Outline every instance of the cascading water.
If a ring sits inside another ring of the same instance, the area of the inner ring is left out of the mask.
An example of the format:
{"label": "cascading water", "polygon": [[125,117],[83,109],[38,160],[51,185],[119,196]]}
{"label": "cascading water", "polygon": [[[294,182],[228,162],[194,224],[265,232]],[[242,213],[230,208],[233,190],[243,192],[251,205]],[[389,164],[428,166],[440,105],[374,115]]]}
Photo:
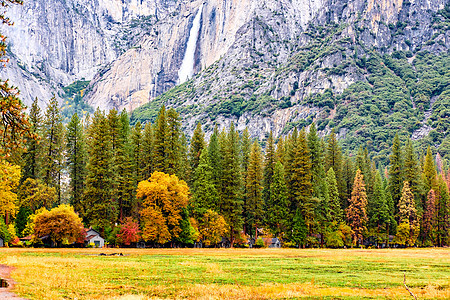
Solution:
{"label": "cascading water", "polygon": [[192,27],[190,31],[189,37],[184,58],[182,64],[178,73],[179,77],[179,84],[183,83],[193,76],[194,72],[194,66],[195,52],[198,38],[200,30],[202,12],[203,10],[203,5],[202,3],[194,19]]}

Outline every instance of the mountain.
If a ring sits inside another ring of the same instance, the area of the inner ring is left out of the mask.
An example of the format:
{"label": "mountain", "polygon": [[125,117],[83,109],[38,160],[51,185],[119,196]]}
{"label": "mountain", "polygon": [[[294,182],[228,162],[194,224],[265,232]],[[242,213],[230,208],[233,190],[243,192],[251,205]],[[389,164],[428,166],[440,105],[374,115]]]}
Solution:
{"label": "mountain", "polygon": [[[87,84],[80,84],[84,101],[94,107],[132,110],[132,121],[151,122],[162,104],[175,107],[182,115],[184,128],[191,134],[197,122],[201,122],[208,133],[216,122],[222,128],[234,121],[240,130],[249,127],[252,136],[264,139],[272,129],[276,136],[287,133],[294,127],[306,126],[315,121],[323,135],[335,128],[345,148],[352,151],[362,144],[385,160],[391,139],[395,133],[418,140],[420,147],[432,146],[444,156],[450,155],[448,131],[450,115],[448,51],[449,45],[450,4],[448,0],[349,0],[232,0],[190,1],[160,0],[143,1],[135,0],[56,0],[51,2],[40,0],[27,0],[23,7],[16,7],[9,12],[16,25],[5,30],[11,45],[9,51],[12,63],[1,73],[22,89],[23,98],[28,105],[35,96],[46,101],[53,91],[68,103],[79,91],[69,94],[62,88],[80,80]],[[195,76],[186,82],[184,77],[192,71]]]}

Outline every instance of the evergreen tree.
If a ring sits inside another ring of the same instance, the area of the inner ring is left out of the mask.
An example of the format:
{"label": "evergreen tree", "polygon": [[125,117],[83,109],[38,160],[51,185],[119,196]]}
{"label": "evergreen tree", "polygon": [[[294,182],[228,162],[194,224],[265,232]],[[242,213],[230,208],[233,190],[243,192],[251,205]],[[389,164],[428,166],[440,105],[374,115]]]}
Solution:
{"label": "evergreen tree", "polygon": [[448,187],[442,177],[443,176],[439,176],[438,182],[437,184],[439,192],[439,196],[437,204],[437,242],[438,246],[449,246],[450,224],[450,200]]}
{"label": "evergreen tree", "polygon": [[[263,179],[262,156],[261,150],[259,144],[255,141],[251,147],[246,179],[246,204],[245,202],[247,216],[246,225],[248,231],[251,236],[254,229],[257,232],[258,227],[262,225],[264,204],[262,196],[263,186]],[[256,232],[255,236],[257,236]]]}
{"label": "evergreen tree", "polygon": [[82,202],[82,198],[84,191],[86,175],[86,160],[87,162],[85,140],[83,127],[81,121],[76,112],[72,117],[67,128],[66,144],[67,154],[67,164],[69,169],[70,183],[70,203],[74,208],[76,212],[83,214]]}
{"label": "evergreen tree", "polygon": [[246,127],[242,134],[241,141],[241,152],[242,168],[244,176],[244,178],[246,173],[247,175],[247,171],[249,163],[250,154],[252,143],[248,129]]}
{"label": "evergreen tree", "polygon": [[181,133],[180,142],[180,156],[178,172],[177,173],[179,177],[183,180],[187,182],[191,180],[192,172],[195,172],[191,168],[189,161],[189,150],[186,137],[184,133]]}
{"label": "evergreen tree", "polygon": [[307,144],[305,132],[303,128],[299,133],[296,145],[294,145],[295,152],[290,177],[290,189],[292,190],[293,200],[296,207],[300,209],[303,214],[303,217],[308,229],[308,233],[312,234],[312,227],[315,221],[315,214],[314,210],[316,206],[316,202],[312,195],[313,190],[311,181],[312,177],[310,156]]}
{"label": "evergreen tree", "polygon": [[217,211],[218,205],[219,200],[218,193],[214,184],[213,175],[213,169],[210,164],[208,152],[208,148],[204,148],[202,151],[197,169],[195,171],[194,183],[193,188],[193,196],[191,204],[192,211],[195,218],[199,219],[209,210]]}
{"label": "evergreen tree", "polygon": [[149,179],[154,171],[154,143],[153,126],[149,121],[144,127],[142,139],[142,149],[143,171],[143,179]]}
{"label": "evergreen tree", "polygon": [[423,179],[426,193],[431,189],[433,189],[437,190],[437,174],[436,167],[430,147],[428,147],[426,156],[425,156],[424,160],[423,175]]}
{"label": "evergreen tree", "polygon": [[271,131],[268,138],[267,142],[266,151],[264,162],[264,167],[263,196],[264,203],[268,203],[270,198],[270,187],[274,173],[275,166],[276,160],[275,148],[273,136],[272,131]]}
{"label": "evergreen tree", "polygon": [[306,243],[306,239],[308,231],[308,229],[302,213],[298,208],[295,213],[291,224],[292,228],[290,234],[290,239],[300,247],[304,247]]}
{"label": "evergreen tree", "polygon": [[21,174],[21,183],[23,183],[27,178],[38,179],[39,177],[40,160],[42,151],[40,141],[41,137],[42,119],[41,111],[38,105],[38,99],[36,98],[33,102],[30,110],[29,117],[30,126],[29,129],[30,137],[26,138],[26,151],[23,156],[24,158],[24,162]]}
{"label": "evergreen tree", "polygon": [[103,112],[97,109],[94,115],[88,131],[88,158],[86,184],[83,197],[83,205],[85,213],[84,218],[87,224],[98,227],[103,235],[106,226],[117,220],[117,203],[113,202],[111,198],[111,183],[113,174],[111,172],[111,161],[112,157],[109,133],[108,122]]}
{"label": "evergreen tree", "polygon": [[226,136],[224,135],[218,139],[221,145],[222,161],[221,183],[222,185],[220,196],[220,205],[219,203],[220,212],[229,226],[230,240],[231,244],[233,245],[236,235],[242,227],[242,183],[240,165],[239,135],[235,129],[234,124],[232,123]]}
{"label": "evergreen tree", "polygon": [[143,139],[142,126],[140,122],[137,122],[131,130],[131,135],[130,135],[132,156],[133,176],[134,176],[135,186],[137,186],[138,182],[149,178],[144,178],[145,170],[145,163],[143,160],[144,157],[143,152]]}
{"label": "evergreen tree", "polygon": [[[133,168],[132,153],[132,146],[130,140],[130,128],[128,114],[124,109],[119,117],[119,124],[117,142],[117,146],[114,155],[115,171],[114,176],[117,186],[117,193],[116,197],[119,210],[118,217],[120,222],[123,223],[127,217],[131,217],[132,213],[136,218],[138,210],[139,209],[135,200],[135,192],[137,188],[135,177],[135,169]],[[142,172],[144,178],[146,172]]]}
{"label": "evergreen tree", "polygon": [[349,200],[349,206],[347,210],[347,220],[348,224],[354,232],[353,237],[353,244],[362,244],[363,235],[366,230],[366,225],[368,220],[366,211],[367,205],[367,198],[363,176],[360,170],[358,168],[354,181],[352,194]]}
{"label": "evergreen tree", "polygon": [[288,195],[287,188],[285,180],[284,168],[280,161],[275,164],[274,173],[270,185],[270,197],[266,205],[266,223],[273,234],[278,237],[283,237],[288,231],[289,226],[291,222],[290,208],[290,204],[288,199]]}
{"label": "evergreen tree", "polygon": [[327,173],[326,177],[327,189],[328,194],[327,197],[329,205],[329,221],[337,224],[343,221],[343,213],[339,197],[338,189],[335,174],[333,168],[330,168]]}
{"label": "evergreen tree", "polygon": [[390,222],[389,212],[389,208],[386,200],[385,189],[384,191],[381,175],[378,171],[375,180],[374,185],[373,196],[368,199],[368,214],[369,224],[372,228],[376,228],[377,236],[380,236],[380,232],[383,226]]}
{"label": "evergreen tree", "polygon": [[354,165],[348,154],[347,153],[343,159],[342,170],[342,181],[343,187],[341,199],[341,207],[345,210],[348,206],[347,200],[351,197],[351,193],[353,189],[353,184],[356,172],[355,166]]}
{"label": "evergreen tree", "polygon": [[212,181],[218,193],[221,189],[221,185],[220,181],[221,173],[221,161],[219,141],[219,133],[217,125],[216,125],[212,134],[209,142],[208,149],[209,163],[211,167],[211,171]]}
{"label": "evergreen tree", "polygon": [[285,163],[285,141],[282,136],[278,140],[276,150],[276,161],[282,163],[284,167]]}
{"label": "evergreen tree", "polygon": [[417,207],[421,209],[423,205],[421,202],[421,198],[424,193],[423,190],[423,185],[421,175],[420,177],[421,172],[420,167],[418,164],[418,158],[415,153],[414,148],[410,139],[408,138],[405,148],[404,167],[404,175],[405,175],[404,179],[410,183],[411,189],[414,195]]}
{"label": "evergreen tree", "polygon": [[168,128],[167,130],[166,111],[165,106],[162,106],[160,110],[157,118],[155,123],[154,136],[154,170],[157,171],[164,172],[166,168],[166,164],[165,162],[166,156],[166,152],[167,144],[166,139]]}
{"label": "evergreen tree", "polygon": [[165,173],[181,175],[179,174],[181,163],[181,126],[179,114],[171,107],[167,112],[167,128],[165,140],[166,144],[165,159]]}
{"label": "evergreen tree", "polygon": [[397,133],[394,138],[390,157],[389,158],[390,162],[389,169],[389,180],[390,192],[392,196],[394,204],[397,209],[402,193],[403,183],[404,182],[403,173],[403,164],[402,159],[401,148],[399,138]]}
{"label": "evergreen tree", "polygon": [[50,101],[46,111],[43,127],[43,147],[42,176],[43,182],[48,186],[56,188],[58,197],[58,203],[61,199],[61,174],[63,159],[63,136],[64,136],[60,110],[58,103],[54,96]]}
{"label": "evergreen tree", "polygon": [[191,169],[195,171],[197,168],[199,164],[200,158],[201,153],[202,155],[202,151],[205,147],[204,133],[202,130],[201,124],[197,122],[197,125],[192,136],[190,145],[189,158]]}
{"label": "evergreen tree", "polygon": [[329,168],[333,168],[334,172],[335,172],[336,178],[338,185],[339,194],[341,199],[341,203],[344,205],[347,199],[345,193],[345,188],[342,174],[343,162],[342,156],[342,152],[337,140],[334,129],[333,128],[330,135],[328,138],[327,148],[326,151],[325,160],[326,172]]}

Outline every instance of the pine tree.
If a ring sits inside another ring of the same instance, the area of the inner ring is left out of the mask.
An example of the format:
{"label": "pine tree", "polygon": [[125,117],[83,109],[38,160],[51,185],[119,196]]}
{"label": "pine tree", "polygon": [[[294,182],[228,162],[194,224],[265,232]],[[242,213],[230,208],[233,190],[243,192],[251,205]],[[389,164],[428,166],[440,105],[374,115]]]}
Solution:
{"label": "pine tree", "polygon": [[63,160],[63,139],[64,137],[62,120],[58,103],[54,96],[50,101],[45,114],[43,130],[43,147],[42,175],[43,182],[48,186],[56,188],[58,197],[58,203],[61,199],[61,172]]}
{"label": "pine tree", "polygon": [[426,193],[431,189],[437,190],[437,174],[436,167],[430,147],[428,147],[426,156],[425,156],[424,160],[423,175],[423,179]]}
{"label": "pine tree", "polygon": [[41,161],[40,161],[42,152],[40,140],[41,138],[42,118],[41,111],[38,105],[38,99],[36,98],[33,102],[30,111],[29,116],[30,128],[29,126],[30,137],[27,137],[25,147],[26,147],[26,151],[23,156],[24,158],[24,162],[21,174],[21,183],[23,183],[27,178],[38,179],[39,175]]}
{"label": "pine tree", "polygon": [[[389,182],[390,190],[394,203],[396,209],[402,195],[402,191],[404,179],[403,174],[403,164],[402,159],[401,148],[399,138],[397,133],[394,138],[390,157],[389,158],[390,162],[389,169]],[[398,210],[395,211],[398,212]]]}
{"label": "pine tree", "polygon": [[373,189],[373,196],[368,199],[368,214],[369,224],[372,228],[376,228],[377,236],[380,236],[380,232],[383,226],[387,224],[390,220],[389,215],[389,210],[388,205],[386,201],[386,197],[382,181],[381,175],[378,171],[375,180]]}
{"label": "pine tree", "polygon": [[308,231],[307,225],[303,217],[303,213],[298,208],[294,214],[294,216],[291,225],[290,240],[297,244],[300,248],[300,246],[304,247],[306,243],[306,239],[308,232]]}
{"label": "pine tree", "polygon": [[[135,192],[137,188],[135,177],[135,169],[133,168],[132,153],[132,146],[130,140],[130,128],[128,114],[124,109],[119,117],[119,124],[117,142],[117,146],[114,155],[115,171],[114,176],[117,186],[117,203],[119,211],[118,216],[119,221],[123,223],[127,217],[131,217],[134,212],[134,217],[137,217],[138,208],[135,199]],[[143,176],[144,177],[146,173],[142,172]]]}
{"label": "pine tree", "polygon": [[197,169],[195,171],[193,190],[193,195],[191,205],[193,216],[198,219],[202,218],[205,213],[209,210],[217,211],[218,209],[219,196],[214,184],[213,175],[213,169],[210,164],[209,157],[208,148],[204,148],[202,151]]}
{"label": "pine tree", "polygon": [[144,157],[143,152],[143,145],[142,126],[140,122],[137,122],[131,130],[131,134],[130,138],[131,144],[132,158],[133,174],[135,182],[136,187],[139,181],[145,180],[144,176],[145,168],[145,164],[143,160]]}
{"label": "pine tree", "polygon": [[157,118],[155,123],[154,136],[154,170],[164,172],[166,168],[166,163],[165,163],[167,147],[166,137],[168,129],[167,130],[166,111],[165,106],[162,106],[160,110]]}
{"label": "pine tree", "polygon": [[271,131],[268,138],[267,142],[266,151],[264,162],[264,181],[263,197],[264,203],[268,203],[270,198],[270,187],[274,173],[275,166],[276,160],[275,148],[273,136],[272,131]]}
{"label": "pine tree", "polygon": [[83,127],[81,121],[76,112],[72,117],[67,128],[66,144],[67,154],[67,164],[69,169],[70,183],[70,203],[74,208],[76,212],[83,214],[82,201],[82,196],[84,191],[86,176],[86,164],[87,160],[86,153],[86,147]]}
{"label": "pine tree", "polygon": [[276,161],[282,163],[284,166],[285,164],[285,140],[281,136],[278,140],[276,150]]}
{"label": "pine tree", "polygon": [[442,177],[440,175],[437,183],[439,194],[437,205],[437,227],[436,225],[437,233],[437,243],[440,247],[449,245],[450,225],[450,200],[448,187]]}
{"label": "pine tree", "polygon": [[347,209],[347,220],[348,224],[354,232],[353,237],[353,244],[362,244],[363,235],[366,230],[366,225],[368,220],[366,211],[367,205],[367,198],[363,176],[360,170],[358,168],[354,181],[352,194],[349,200],[349,206]]}
{"label": "pine tree", "polygon": [[170,174],[175,174],[179,175],[180,168],[181,152],[181,126],[179,114],[171,107],[167,112],[167,128],[165,140],[166,147],[165,156],[165,173]]}
{"label": "pine tree", "polygon": [[197,123],[197,125],[192,136],[190,145],[189,156],[190,165],[191,169],[195,171],[197,168],[199,164],[200,158],[201,153],[202,155],[202,151],[205,147],[205,142],[204,138],[205,136],[200,123]]}
{"label": "pine tree", "polygon": [[249,128],[245,128],[245,130],[243,131],[240,143],[242,167],[243,173],[245,178],[245,174],[247,174],[248,164],[249,166],[249,160],[252,143],[248,129]]}
{"label": "pine tree", "polygon": [[353,184],[356,172],[355,166],[354,165],[348,154],[347,153],[344,157],[342,167],[342,180],[343,188],[341,198],[341,207],[345,210],[348,206],[347,200],[351,197],[351,193],[353,189]]}
{"label": "pine tree", "polygon": [[83,205],[85,213],[84,218],[87,224],[98,227],[103,235],[106,226],[117,220],[117,203],[111,201],[111,183],[113,175],[111,171],[111,143],[109,133],[108,122],[103,112],[97,109],[94,115],[88,131],[88,159],[86,183],[83,198]]}
{"label": "pine tree", "polygon": [[419,234],[419,221],[415,204],[414,196],[410,188],[409,182],[405,181],[402,190],[402,195],[398,204],[398,208],[399,214],[398,212],[399,227],[402,226],[409,229],[408,239],[406,243],[413,246]]}
{"label": "pine tree", "polygon": [[216,125],[212,134],[209,142],[208,149],[209,163],[211,167],[211,171],[212,181],[217,191],[217,192],[221,191],[221,184],[220,180],[221,174],[221,161],[219,141],[219,134],[217,125]]}
{"label": "pine tree", "polygon": [[327,173],[326,177],[327,189],[328,194],[327,197],[329,205],[329,222],[338,224],[343,221],[343,213],[339,197],[338,189],[335,174],[333,168],[330,168]]}
{"label": "pine tree", "polygon": [[231,123],[228,134],[220,136],[219,141],[221,146],[222,158],[222,169],[221,182],[222,186],[220,194],[220,205],[219,203],[220,212],[229,226],[230,241],[233,246],[235,235],[239,232],[242,227],[242,184],[240,164],[239,136],[235,128],[233,123]]}
{"label": "pine tree", "polygon": [[270,185],[270,197],[266,205],[266,223],[273,234],[278,237],[282,237],[286,235],[288,231],[289,225],[291,222],[290,208],[290,204],[288,199],[288,195],[287,188],[285,180],[284,168],[280,161],[275,164],[274,173]]}
{"label": "pine tree", "polygon": [[143,178],[146,179],[150,178],[152,173],[154,172],[154,143],[153,126],[149,121],[144,127],[142,138],[142,149],[143,171]]}
{"label": "pine tree", "polygon": [[345,188],[342,173],[343,161],[342,156],[342,152],[337,140],[334,129],[333,128],[329,137],[328,136],[328,140],[325,158],[325,167],[326,165],[325,171],[329,171],[327,170],[332,167],[335,173],[338,186],[339,194],[341,199],[341,203],[344,204],[347,199],[345,193]]}
{"label": "pine tree", "polygon": [[290,176],[290,188],[292,192],[293,199],[295,206],[301,210],[303,217],[308,229],[308,233],[312,234],[312,227],[315,221],[315,214],[314,210],[316,206],[315,200],[312,195],[313,191],[311,181],[312,177],[310,156],[307,144],[304,128],[298,135],[297,143],[294,146],[295,151],[293,156],[292,169]]}
{"label": "pine tree", "polygon": [[262,224],[264,218],[263,213],[264,204],[262,196],[263,186],[263,179],[262,156],[261,150],[259,144],[255,141],[251,146],[246,179],[246,204],[245,202],[247,217],[246,226],[251,236],[254,229],[256,232],[255,236],[257,236],[257,230]]}
{"label": "pine tree", "polygon": [[418,164],[418,158],[415,153],[414,148],[410,139],[408,138],[405,148],[404,167],[404,175],[405,175],[404,179],[410,183],[411,189],[414,195],[417,208],[424,208],[421,202],[421,198],[424,193],[423,190],[423,184],[421,176],[420,177],[421,172],[420,167]]}
{"label": "pine tree", "polygon": [[187,182],[190,182],[191,180],[192,173],[195,171],[191,169],[191,168],[189,160],[189,149],[186,137],[184,133],[182,131],[180,138],[180,156],[178,172],[177,171],[178,177]]}

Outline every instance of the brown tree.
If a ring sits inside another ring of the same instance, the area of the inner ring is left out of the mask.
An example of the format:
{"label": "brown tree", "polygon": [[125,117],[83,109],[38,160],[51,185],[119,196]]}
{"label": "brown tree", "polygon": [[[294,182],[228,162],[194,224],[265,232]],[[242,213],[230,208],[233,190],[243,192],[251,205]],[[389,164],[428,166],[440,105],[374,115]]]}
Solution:
{"label": "brown tree", "polygon": [[350,206],[347,209],[347,220],[349,225],[353,231],[353,238],[354,244],[359,244],[362,242],[363,234],[367,229],[366,226],[368,220],[366,211],[367,203],[367,198],[365,186],[363,176],[358,168],[355,178],[353,186],[351,197],[348,201]]}
{"label": "brown tree", "polygon": [[403,187],[402,191],[402,195],[398,204],[398,208],[399,214],[398,213],[399,224],[404,228],[409,228],[409,235],[406,244],[410,245],[414,245],[419,233],[420,226],[419,225],[417,211],[415,205],[414,196],[412,192],[408,181],[405,181]]}

